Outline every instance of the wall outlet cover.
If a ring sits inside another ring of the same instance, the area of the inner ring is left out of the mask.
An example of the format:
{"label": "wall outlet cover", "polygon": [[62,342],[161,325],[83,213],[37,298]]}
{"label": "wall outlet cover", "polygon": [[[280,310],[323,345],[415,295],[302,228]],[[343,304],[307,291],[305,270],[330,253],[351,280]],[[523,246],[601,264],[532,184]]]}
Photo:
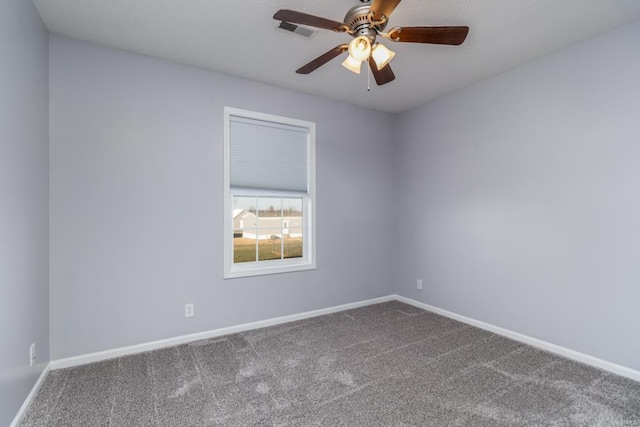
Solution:
{"label": "wall outlet cover", "polygon": [[192,303],[189,303],[185,304],[185,316],[186,318],[193,317],[194,315],[194,304]]}

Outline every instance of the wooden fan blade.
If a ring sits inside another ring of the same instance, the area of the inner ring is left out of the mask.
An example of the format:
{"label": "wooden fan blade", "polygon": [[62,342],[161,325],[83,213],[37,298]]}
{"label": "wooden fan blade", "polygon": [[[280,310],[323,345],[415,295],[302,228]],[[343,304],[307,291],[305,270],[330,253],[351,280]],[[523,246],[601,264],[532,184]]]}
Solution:
{"label": "wooden fan blade", "polygon": [[349,49],[347,44],[343,44],[336,47],[332,49],[308,63],[297,70],[296,69],[296,73],[301,74],[308,74],[320,67]]}
{"label": "wooden fan blade", "polygon": [[458,45],[462,44],[466,38],[470,28],[466,26],[441,26],[439,27],[401,27],[391,30],[389,36],[390,40],[398,42],[425,43],[435,44]]}
{"label": "wooden fan blade", "polygon": [[383,14],[387,19],[395,9],[401,0],[373,0],[369,10],[373,12],[373,20],[381,20]]}
{"label": "wooden fan blade", "polygon": [[389,64],[386,65],[382,70],[378,70],[374,60],[371,56],[369,59],[369,64],[375,79],[376,83],[379,85],[383,85],[392,81],[396,78]]}
{"label": "wooden fan blade", "polygon": [[283,21],[325,29],[332,30],[338,32],[344,32],[347,28],[345,24],[343,23],[316,16],[303,13],[291,10],[281,9],[276,12],[273,17],[276,20]]}

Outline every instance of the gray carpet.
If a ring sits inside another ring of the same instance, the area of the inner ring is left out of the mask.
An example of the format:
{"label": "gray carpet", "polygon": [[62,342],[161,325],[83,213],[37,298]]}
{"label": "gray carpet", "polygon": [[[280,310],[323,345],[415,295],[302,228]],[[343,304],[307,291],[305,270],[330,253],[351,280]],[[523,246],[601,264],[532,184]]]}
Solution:
{"label": "gray carpet", "polygon": [[51,371],[24,419],[23,426],[205,426],[212,425],[245,426],[255,425],[432,426],[513,426],[521,425],[640,426],[640,383],[552,355],[491,333],[394,301],[315,318],[68,369]]}

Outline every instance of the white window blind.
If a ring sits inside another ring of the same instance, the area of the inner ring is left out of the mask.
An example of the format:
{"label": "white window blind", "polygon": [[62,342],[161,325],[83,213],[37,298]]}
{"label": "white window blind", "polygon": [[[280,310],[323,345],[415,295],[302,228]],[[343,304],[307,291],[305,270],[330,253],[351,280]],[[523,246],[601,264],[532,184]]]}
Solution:
{"label": "white window blind", "polygon": [[305,128],[235,116],[230,116],[229,120],[230,144],[230,187],[235,188],[244,188],[304,192],[308,192],[309,138],[309,130]]}

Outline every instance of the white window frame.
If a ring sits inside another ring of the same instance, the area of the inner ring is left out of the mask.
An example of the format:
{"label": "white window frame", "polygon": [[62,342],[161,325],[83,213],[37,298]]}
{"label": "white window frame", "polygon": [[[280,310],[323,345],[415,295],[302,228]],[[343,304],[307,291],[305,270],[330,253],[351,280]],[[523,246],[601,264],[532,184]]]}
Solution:
{"label": "white window frame", "polygon": [[[312,122],[225,106],[224,111],[224,245],[224,279],[308,270],[316,269],[315,224],[315,142],[316,124]],[[252,189],[232,189],[230,185],[230,120],[232,116],[252,119],[299,127],[308,129],[309,140],[308,155],[308,191],[304,193],[300,192]],[[233,262],[234,257],[233,248],[233,200],[233,196],[266,197],[301,197],[303,201],[303,257],[238,263]]]}

